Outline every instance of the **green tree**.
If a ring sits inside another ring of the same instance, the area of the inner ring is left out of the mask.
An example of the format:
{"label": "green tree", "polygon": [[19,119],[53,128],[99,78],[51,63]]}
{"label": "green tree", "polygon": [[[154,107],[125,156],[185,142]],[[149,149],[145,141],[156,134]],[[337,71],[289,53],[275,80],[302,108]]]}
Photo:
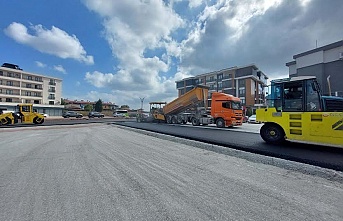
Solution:
{"label": "green tree", "polygon": [[93,107],[91,104],[87,104],[86,106],[85,104],[84,110],[87,111],[92,111]]}
{"label": "green tree", "polygon": [[129,110],[131,108],[127,105],[121,105],[120,109],[124,109]]}
{"label": "green tree", "polygon": [[61,105],[65,105],[66,103],[64,99],[62,97],[61,99]]}
{"label": "green tree", "polygon": [[95,107],[95,111],[100,112],[102,112],[103,108],[101,99],[100,99],[96,102]]}

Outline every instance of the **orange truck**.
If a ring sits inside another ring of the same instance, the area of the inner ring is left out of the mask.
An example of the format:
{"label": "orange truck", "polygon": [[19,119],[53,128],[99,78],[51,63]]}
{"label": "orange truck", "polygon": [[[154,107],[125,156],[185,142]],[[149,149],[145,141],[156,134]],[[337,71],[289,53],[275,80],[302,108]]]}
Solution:
{"label": "orange truck", "polygon": [[209,88],[206,86],[199,85],[194,88],[183,95],[164,105],[163,110],[163,114],[166,122],[170,124],[186,124],[187,122],[191,122],[193,126],[215,124],[219,127],[230,127],[242,125],[243,113],[240,99],[228,94],[217,92],[213,92],[211,98],[211,106],[209,109],[207,100]]}

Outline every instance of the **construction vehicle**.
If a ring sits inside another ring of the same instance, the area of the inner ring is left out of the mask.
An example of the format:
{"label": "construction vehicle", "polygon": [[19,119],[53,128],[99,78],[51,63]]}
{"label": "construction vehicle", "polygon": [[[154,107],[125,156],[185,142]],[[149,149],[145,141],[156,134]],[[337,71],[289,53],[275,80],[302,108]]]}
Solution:
{"label": "construction vehicle", "polygon": [[[193,126],[206,125],[214,123],[219,127],[229,127],[242,125],[243,112],[241,106],[241,102],[239,98],[226,94],[218,92],[213,92],[211,102],[211,110],[209,111],[207,103],[208,93],[209,87],[200,85],[199,85],[194,88],[183,95],[168,103],[164,102],[150,102],[150,118],[144,118],[142,114],[137,114],[137,121],[149,121],[149,119],[160,122],[165,122],[169,124],[185,124],[189,121]],[[157,108],[156,105],[160,105]]]}
{"label": "construction vehicle", "polygon": [[44,116],[41,114],[37,113],[33,111],[33,105],[31,104],[18,104],[17,106],[17,110],[14,112],[10,112],[4,113],[4,109],[0,110],[0,125],[12,125],[20,122],[23,123],[27,123],[42,124],[44,121]]}
{"label": "construction vehicle", "polygon": [[163,106],[166,105],[166,102],[151,102],[150,101],[149,106],[150,104],[149,113],[143,111],[143,109],[139,109],[137,112],[137,116],[136,118],[137,122],[155,122],[159,123],[161,122],[165,122],[165,118],[163,112]]}
{"label": "construction vehicle", "polygon": [[256,109],[257,120],[265,123],[260,130],[260,134],[263,140],[272,144],[278,144],[286,140],[292,140],[302,142],[343,147],[343,98],[330,96],[322,96],[319,84],[314,76],[302,76],[271,81],[270,94],[268,100],[267,108]]}

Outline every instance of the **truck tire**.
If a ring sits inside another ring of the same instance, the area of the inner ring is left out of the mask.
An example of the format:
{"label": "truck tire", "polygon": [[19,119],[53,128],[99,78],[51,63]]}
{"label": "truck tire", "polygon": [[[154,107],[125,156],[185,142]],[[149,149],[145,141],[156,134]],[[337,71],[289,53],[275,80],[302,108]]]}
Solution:
{"label": "truck tire", "polygon": [[172,116],[171,123],[174,124],[178,124],[177,116]]}
{"label": "truck tire", "polygon": [[268,143],[273,144],[279,144],[285,141],[285,133],[283,129],[278,125],[273,123],[267,123],[262,126],[260,130],[260,134],[263,140]]}
{"label": "truck tire", "polygon": [[219,128],[224,128],[225,126],[225,121],[221,118],[220,118],[216,120],[216,126]]}
{"label": "truck tire", "polygon": [[200,124],[199,120],[196,118],[192,118],[192,125],[195,126],[199,126]]}
{"label": "truck tire", "polygon": [[172,118],[171,120],[172,116],[168,115],[167,114],[166,119],[167,124],[171,124],[172,122]]}

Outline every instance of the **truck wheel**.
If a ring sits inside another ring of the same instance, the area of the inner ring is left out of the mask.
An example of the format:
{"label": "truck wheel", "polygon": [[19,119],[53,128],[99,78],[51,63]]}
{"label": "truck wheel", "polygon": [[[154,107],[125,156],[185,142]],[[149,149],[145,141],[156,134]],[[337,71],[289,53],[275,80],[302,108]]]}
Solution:
{"label": "truck wheel", "polygon": [[260,134],[263,140],[268,143],[273,144],[279,144],[285,141],[285,133],[283,129],[280,126],[276,124],[265,124],[261,127],[260,132]]}
{"label": "truck wheel", "polygon": [[200,124],[199,120],[196,118],[192,118],[192,125],[195,126],[199,126]]}
{"label": "truck wheel", "polygon": [[172,120],[171,118],[172,124],[178,124],[177,117],[178,116],[172,116]]}
{"label": "truck wheel", "polygon": [[167,124],[171,124],[172,122],[171,123],[172,119],[170,118],[173,118],[169,115],[167,116],[166,117]]}
{"label": "truck wheel", "polygon": [[222,128],[225,127],[225,121],[221,118],[219,118],[218,120],[217,118],[216,125],[218,128]]}

